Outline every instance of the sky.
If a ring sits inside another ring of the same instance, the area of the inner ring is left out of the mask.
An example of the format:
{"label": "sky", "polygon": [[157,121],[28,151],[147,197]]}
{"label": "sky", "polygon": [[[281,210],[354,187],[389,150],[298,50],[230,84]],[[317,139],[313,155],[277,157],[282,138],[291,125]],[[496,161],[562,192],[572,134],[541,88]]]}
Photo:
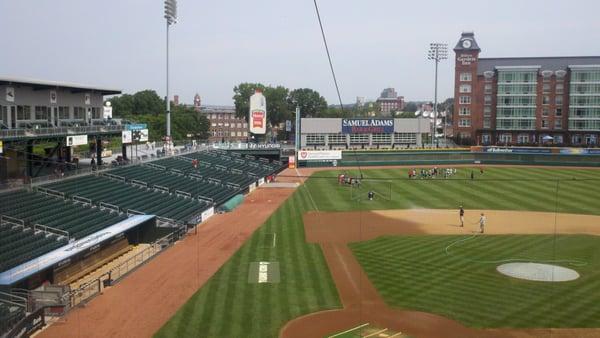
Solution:
{"label": "sky", "polygon": [[[600,55],[600,21],[596,15],[600,10],[600,2],[592,0],[414,1],[396,0],[318,0],[319,6],[344,105],[355,102],[357,96],[375,100],[384,87],[393,87],[407,100],[434,100],[434,63],[426,59],[430,42],[444,42],[452,49],[463,31],[474,31],[482,57]],[[180,101],[191,104],[194,94],[199,93],[204,104],[231,105],[234,86],[242,82],[258,82],[292,88],[311,88],[321,93],[331,105],[338,102],[312,0],[232,0],[214,1],[178,0],[178,23],[170,28],[171,71],[170,94],[180,94]],[[0,30],[3,34],[0,52],[0,76],[4,75],[114,87],[130,93],[145,89],[153,89],[165,96],[166,27],[162,0],[0,0]],[[453,96],[454,53],[450,51],[449,59],[441,62],[439,68],[439,99]]]}

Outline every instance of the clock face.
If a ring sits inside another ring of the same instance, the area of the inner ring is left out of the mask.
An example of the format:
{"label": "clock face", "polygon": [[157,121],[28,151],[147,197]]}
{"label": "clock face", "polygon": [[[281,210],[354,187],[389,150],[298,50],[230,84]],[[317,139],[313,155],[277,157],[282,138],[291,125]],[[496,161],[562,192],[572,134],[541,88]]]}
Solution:
{"label": "clock face", "polygon": [[463,48],[470,48],[471,46],[472,45],[470,40],[464,40],[462,43]]}

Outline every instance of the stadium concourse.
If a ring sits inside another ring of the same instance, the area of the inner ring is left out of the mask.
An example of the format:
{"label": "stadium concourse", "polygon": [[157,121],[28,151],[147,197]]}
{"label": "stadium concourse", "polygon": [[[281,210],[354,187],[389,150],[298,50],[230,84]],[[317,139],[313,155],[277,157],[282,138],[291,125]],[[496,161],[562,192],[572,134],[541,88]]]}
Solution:
{"label": "stadium concourse", "polygon": [[163,158],[139,165],[119,166],[113,169],[99,171],[90,175],[71,177],[45,184],[32,186],[28,189],[14,190],[0,193],[0,324],[0,335],[11,335],[22,330],[31,333],[44,323],[44,315],[61,316],[81,302],[103,292],[104,288],[114,284],[126,274],[185,236],[200,223],[205,221],[231,201],[234,206],[242,197],[264,183],[266,178],[282,170],[282,162],[218,150],[210,150]]}

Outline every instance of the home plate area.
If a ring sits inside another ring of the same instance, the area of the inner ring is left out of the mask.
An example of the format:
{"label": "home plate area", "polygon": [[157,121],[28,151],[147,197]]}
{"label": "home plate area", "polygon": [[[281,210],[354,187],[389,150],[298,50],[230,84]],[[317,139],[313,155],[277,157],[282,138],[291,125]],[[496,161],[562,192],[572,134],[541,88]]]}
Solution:
{"label": "home plate area", "polygon": [[391,330],[391,329],[374,326],[368,323],[360,325],[347,330],[335,333],[326,337],[329,338],[392,338],[411,338],[411,337],[398,331]]}
{"label": "home plate area", "polygon": [[279,283],[280,279],[280,271],[278,262],[268,262],[262,261],[260,262],[251,262],[249,266],[248,283]]}

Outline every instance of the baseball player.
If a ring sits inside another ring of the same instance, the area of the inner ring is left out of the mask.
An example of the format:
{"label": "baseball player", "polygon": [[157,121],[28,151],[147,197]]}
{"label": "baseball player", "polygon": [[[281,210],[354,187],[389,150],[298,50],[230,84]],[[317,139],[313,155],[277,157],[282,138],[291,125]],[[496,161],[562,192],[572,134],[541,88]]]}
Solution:
{"label": "baseball player", "polygon": [[459,211],[460,220],[461,224],[460,226],[463,227],[464,225],[464,210],[462,205],[458,208],[460,208]]}
{"label": "baseball player", "polygon": [[482,212],[479,220],[480,228],[480,233],[484,234],[484,228],[486,221],[487,220],[485,214],[484,216],[484,212],[483,214]]}

